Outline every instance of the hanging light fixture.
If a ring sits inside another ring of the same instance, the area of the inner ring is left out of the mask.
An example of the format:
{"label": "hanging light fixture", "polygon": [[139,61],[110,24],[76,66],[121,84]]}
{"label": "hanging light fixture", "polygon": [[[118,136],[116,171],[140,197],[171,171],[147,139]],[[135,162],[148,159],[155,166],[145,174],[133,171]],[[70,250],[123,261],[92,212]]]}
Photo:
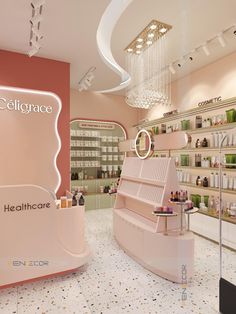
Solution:
{"label": "hanging light fixture", "polygon": [[130,106],[148,109],[158,104],[167,105],[171,103],[170,86],[171,74],[174,66],[170,67],[167,63],[166,52],[167,48],[166,39],[166,33],[173,27],[169,25],[153,19],[147,26],[128,46],[125,50],[127,54],[126,61],[127,59],[127,68],[131,78],[131,83],[128,88],[126,94],[126,101]]}

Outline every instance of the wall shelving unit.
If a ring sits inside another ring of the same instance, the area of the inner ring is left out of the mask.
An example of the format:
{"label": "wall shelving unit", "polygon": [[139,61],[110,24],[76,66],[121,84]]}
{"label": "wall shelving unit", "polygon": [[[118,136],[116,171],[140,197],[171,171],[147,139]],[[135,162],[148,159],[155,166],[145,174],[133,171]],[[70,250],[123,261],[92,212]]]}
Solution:
{"label": "wall shelving unit", "polygon": [[118,149],[119,142],[125,139],[126,135],[122,127],[115,123],[98,121],[82,120],[76,120],[71,122],[71,189],[72,191],[76,189],[83,191],[85,197],[86,209],[112,208],[114,203],[114,196],[102,192],[102,187],[115,185],[118,179],[119,172],[122,168],[124,157],[124,153],[120,153]]}
{"label": "wall shelving unit", "polygon": [[[173,126],[173,129],[181,130],[181,120],[189,120],[190,124],[190,129],[185,131],[191,136],[192,140],[186,147],[180,150],[175,150],[155,151],[154,156],[160,156],[162,157],[169,156],[179,161],[176,167],[178,171],[189,173],[189,182],[179,182],[182,189],[188,190],[189,194],[209,195],[218,196],[219,189],[216,187],[210,187],[210,177],[211,173],[219,173],[218,167],[195,167],[195,154],[201,154],[202,158],[218,156],[218,147],[213,146],[213,133],[224,133],[236,126],[236,122],[227,123],[226,114],[226,110],[232,109],[236,109],[236,98],[232,98],[227,100],[212,104],[195,108],[166,117],[147,122],[137,128],[144,128],[151,131],[153,127],[158,127],[161,131],[161,125],[166,123],[166,128]],[[216,241],[218,228],[215,226],[216,222],[216,214],[199,211],[191,220],[191,226],[192,230]],[[236,249],[236,228],[235,224],[236,218],[232,217],[223,217],[225,228],[229,229],[223,242],[226,245]],[[219,120],[218,125],[213,125],[210,127],[195,128],[195,120],[198,115],[202,116],[202,120],[214,117],[215,121]],[[227,188],[222,190],[224,207],[228,201],[232,203],[236,202],[235,196],[236,194],[236,186],[231,189]],[[221,147],[224,154],[236,154],[236,136],[231,145]],[[205,187],[196,185],[196,176],[207,177],[209,182],[208,187]],[[236,177],[236,169],[224,167],[221,172],[232,178]],[[204,136],[208,141],[208,147],[195,148],[195,144],[197,139],[203,140]],[[189,154],[189,166],[181,166],[180,154]],[[203,228],[206,224],[209,228]]]}

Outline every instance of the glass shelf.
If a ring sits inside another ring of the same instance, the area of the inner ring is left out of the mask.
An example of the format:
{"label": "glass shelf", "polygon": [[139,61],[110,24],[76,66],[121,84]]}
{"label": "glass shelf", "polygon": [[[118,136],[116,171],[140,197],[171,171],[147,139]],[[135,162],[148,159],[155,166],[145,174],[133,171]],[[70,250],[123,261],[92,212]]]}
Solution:
{"label": "glass shelf", "polygon": [[[228,222],[234,224],[236,224],[236,217],[230,216],[228,217],[223,215],[221,216],[223,221]],[[198,213],[211,217],[218,219],[219,219],[219,217],[217,213],[210,213],[199,209]]]}
{"label": "glass shelf", "polygon": [[[214,147],[215,148],[211,147],[203,147],[199,148],[184,148],[180,150],[176,150],[174,149],[169,151],[174,152],[196,152],[213,151],[217,151],[218,153],[219,149],[220,148]],[[236,148],[236,146],[225,146],[227,147],[222,147],[222,151],[229,150],[235,150]]]}
{"label": "glass shelf", "polygon": [[[215,171],[219,171],[219,168],[215,167],[203,167],[187,166],[177,166],[176,169],[178,170],[182,170],[193,169],[200,170]],[[224,172],[229,171],[231,172],[236,171],[236,168],[227,168],[223,167],[222,170]]]}
{"label": "glass shelf", "polygon": [[[179,185],[184,186],[186,186],[194,188],[203,190],[214,191],[219,192],[219,188],[205,187],[196,185],[191,183],[183,182],[179,182]],[[236,190],[222,189],[222,193],[235,194],[236,194]]]}

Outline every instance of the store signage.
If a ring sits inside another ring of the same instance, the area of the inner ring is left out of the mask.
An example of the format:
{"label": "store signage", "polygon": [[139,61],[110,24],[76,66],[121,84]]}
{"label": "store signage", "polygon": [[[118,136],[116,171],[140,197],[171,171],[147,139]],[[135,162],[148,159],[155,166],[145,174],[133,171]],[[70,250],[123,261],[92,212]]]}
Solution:
{"label": "store signage", "polygon": [[39,113],[48,113],[48,114],[52,113],[52,106],[38,105],[25,103],[20,101],[19,99],[10,99],[10,100],[3,97],[0,97],[0,110],[19,111],[24,114],[28,114],[32,112]]}
{"label": "store signage", "polygon": [[222,100],[222,98],[223,97],[219,96],[214,98],[201,102],[198,103],[198,106],[201,107],[208,104],[213,103],[214,103],[218,102]]}
{"label": "store signage", "polygon": [[40,203],[36,204],[24,203],[17,205],[12,205],[6,204],[4,206],[4,212],[22,211],[29,210],[42,209],[47,208],[47,209],[51,207],[50,201],[46,203]]}
{"label": "store signage", "polygon": [[79,125],[82,128],[87,128],[100,129],[104,129],[111,130],[115,128],[116,127],[112,124],[103,123],[99,122],[80,122]]}
{"label": "store signage", "polygon": [[167,117],[178,113],[178,111],[176,110],[172,110],[174,111],[167,112],[163,114],[163,117]]}

